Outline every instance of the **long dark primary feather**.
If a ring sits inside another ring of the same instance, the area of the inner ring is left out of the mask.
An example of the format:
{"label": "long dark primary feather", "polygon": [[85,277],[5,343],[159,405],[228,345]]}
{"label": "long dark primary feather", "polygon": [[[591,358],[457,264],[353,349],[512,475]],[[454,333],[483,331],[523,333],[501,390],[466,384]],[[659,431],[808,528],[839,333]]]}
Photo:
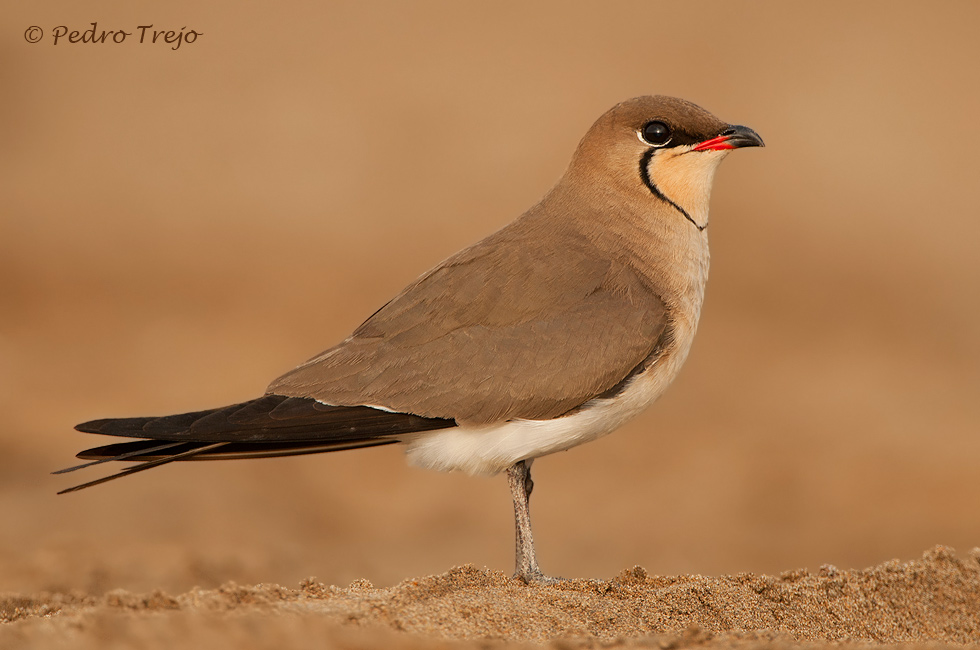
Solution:
{"label": "long dark primary feather", "polygon": [[54,472],[60,474],[115,460],[138,461],[142,464],[105,477],[63,490],[59,494],[75,491],[175,461],[198,460],[216,460],[275,457],[328,452],[392,444],[407,434],[457,426],[454,420],[422,417],[404,413],[395,413],[365,406],[347,407],[332,406],[307,398],[267,395],[251,401],[219,408],[169,416],[105,419],[86,422],[75,426],[78,431],[130,438],[135,440],[87,449],[76,456],[94,461]]}
{"label": "long dark primary feather", "polygon": [[[222,460],[279,457],[331,452],[397,443],[396,439],[380,439],[345,443],[225,443],[216,451],[201,452],[185,460]],[[88,449],[78,454],[78,458],[97,459],[96,463],[115,460],[148,461],[170,457],[171,453],[157,453],[160,448],[151,441],[143,440],[125,443],[120,443]],[[172,445],[183,445],[184,449],[173,451],[179,453],[192,447],[204,447],[205,443],[177,442]],[[64,473],[77,468],[70,468],[59,473]],[[76,467],[80,469],[88,464]]]}
{"label": "long dark primary feather", "polygon": [[332,441],[345,442],[392,436],[455,426],[455,420],[425,418],[405,413],[395,413],[365,406],[345,407],[331,406],[309,398],[287,397],[279,395],[268,395],[251,401],[210,410],[159,417],[143,417],[95,420],[75,426],[81,432],[146,439],[205,442],[319,442]]}

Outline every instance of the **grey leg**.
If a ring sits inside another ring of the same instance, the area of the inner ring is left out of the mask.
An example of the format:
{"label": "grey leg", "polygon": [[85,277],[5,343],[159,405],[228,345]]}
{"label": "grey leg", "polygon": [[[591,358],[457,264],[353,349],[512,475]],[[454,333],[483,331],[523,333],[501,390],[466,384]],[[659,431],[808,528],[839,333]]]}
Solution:
{"label": "grey leg", "polygon": [[538,565],[535,553],[529,513],[529,500],[533,487],[533,482],[530,475],[530,467],[533,460],[524,460],[515,464],[507,470],[508,482],[514,504],[516,529],[516,571],[514,577],[529,583],[542,583],[546,584],[556,582],[557,579],[546,576],[542,573]]}

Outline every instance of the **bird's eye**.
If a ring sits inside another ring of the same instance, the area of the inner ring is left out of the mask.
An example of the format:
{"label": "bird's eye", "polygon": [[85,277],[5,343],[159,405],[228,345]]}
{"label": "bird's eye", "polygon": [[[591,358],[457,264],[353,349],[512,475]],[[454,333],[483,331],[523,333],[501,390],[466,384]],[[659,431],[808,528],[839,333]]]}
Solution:
{"label": "bird's eye", "polygon": [[652,121],[645,124],[640,130],[639,135],[644,142],[657,147],[666,145],[671,139],[671,131],[668,125],[660,121]]}

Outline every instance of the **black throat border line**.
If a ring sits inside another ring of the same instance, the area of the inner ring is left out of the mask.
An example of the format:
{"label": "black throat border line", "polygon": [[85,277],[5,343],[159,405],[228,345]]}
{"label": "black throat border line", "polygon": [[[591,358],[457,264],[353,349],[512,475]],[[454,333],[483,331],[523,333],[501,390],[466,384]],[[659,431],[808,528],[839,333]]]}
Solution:
{"label": "black throat border line", "polygon": [[707,223],[703,226],[699,225],[684,209],[664,194],[656,185],[650,177],[648,169],[650,161],[658,149],[652,148],[647,150],[641,158],[639,172],[643,182],[653,194],[673,207],[678,211],[700,231],[702,231],[707,227]]}

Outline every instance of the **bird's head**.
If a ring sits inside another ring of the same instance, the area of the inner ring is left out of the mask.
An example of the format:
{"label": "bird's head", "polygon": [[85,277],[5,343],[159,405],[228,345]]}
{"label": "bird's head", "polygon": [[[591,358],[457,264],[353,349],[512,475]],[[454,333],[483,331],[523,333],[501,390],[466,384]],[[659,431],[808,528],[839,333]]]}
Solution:
{"label": "bird's head", "polygon": [[750,128],[726,123],[691,102],[666,96],[644,96],[622,102],[601,116],[583,138],[573,158],[569,172],[590,185],[599,193],[611,190],[624,193],[634,202],[657,202],[672,209],[679,218],[686,219],[701,231],[707,226],[708,203],[715,170],[722,159],[734,148],[765,146],[760,136]]}

